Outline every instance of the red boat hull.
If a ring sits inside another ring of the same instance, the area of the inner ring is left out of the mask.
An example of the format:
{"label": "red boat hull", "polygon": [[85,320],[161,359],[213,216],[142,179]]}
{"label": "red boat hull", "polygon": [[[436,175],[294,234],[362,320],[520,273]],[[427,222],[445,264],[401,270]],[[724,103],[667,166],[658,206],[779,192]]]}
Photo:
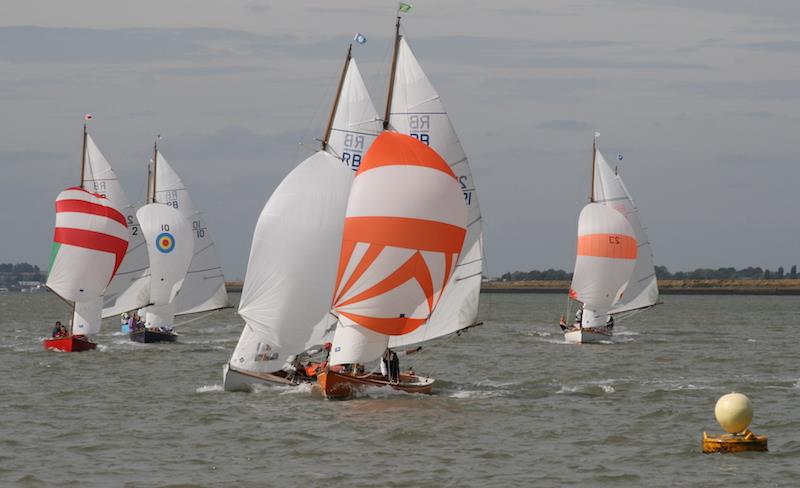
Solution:
{"label": "red boat hull", "polygon": [[83,336],[70,336],[61,338],[45,339],[43,342],[44,349],[49,350],[56,350],[64,352],[80,352],[95,349],[97,345],[85,337]]}

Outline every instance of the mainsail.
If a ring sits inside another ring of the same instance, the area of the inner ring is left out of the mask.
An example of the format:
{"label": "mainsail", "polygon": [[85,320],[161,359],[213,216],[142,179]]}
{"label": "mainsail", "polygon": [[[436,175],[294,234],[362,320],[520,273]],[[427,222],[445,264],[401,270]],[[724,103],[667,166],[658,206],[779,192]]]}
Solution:
{"label": "mainsail", "polygon": [[99,331],[99,313],[93,315],[95,310],[99,311],[100,298],[120,266],[128,246],[128,230],[125,217],[115,208],[110,200],[100,195],[91,193],[79,187],[72,187],[61,192],[56,200],[56,223],[47,286],[66,301],[88,305],[75,308],[73,334],[91,334]]}
{"label": "mainsail", "polygon": [[450,280],[462,249],[466,233],[467,212],[457,178],[446,162],[433,150],[415,138],[387,130],[377,138],[365,157],[357,173],[349,196],[343,234],[341,254],[332,305],[339,316],[330,359],[331,364],[362,363],[377,359],[388,345],[389,336],[407,334],[417,329],[429,320]]}
{"label": "mainsail", "polygon": [[335,281],[347,200],[353,178],[352,172],[336,158],[324,151],[319,151],[300,164],[280,183],[262,210],[254,234],[239,310],[246,323],[230,364],[249,371],[272,372],[281,369],[288,357],[298,354],[315,344],[320,344],[330,322],[330,297]]}
{"label": "mainsail", "polygon": [[155,181],[155,201],[173,207],[189,222],[194,241],[194,254],[175,306],[175,315],[200,312],[228,307],[229,303],[223,275],[215,247],[202,214],[195,207],[183,182],[159,151],[155,151],[157,159]]}
{"label": "mainsail", "polygon": [[140,308],[148,303],[147,280],[149,274],[147,253],[144,239],[135,214],[136,208],[129,201],[112,167],[89,135],[87,134],[84,168],[83,186],[89,191],[106,197],[123,215],[127,224],[129,233],[127,251],[118,271],[104,293],[102,301],[102,316],[107,317],[117,315],[123,312]]}
{"label": "mainsail", "polygon": [[179,211],[170,206],[159,203],[150,203],[137,210],[137,217],[146,241],[150,264],[149,301],[155,305],[147,308],[146,324],[154,326],[168,326],[172,324],[172,317],[170,313],[174,310],[171,305],[181,289],[193,255],[194,245],[191,225]]}
{"label": "mainsail", "polygon": [[452,170],[460,187],[468,213],[466,238],[456,267],[446,291],[429,321],[422,327],[408,334],[394,337],[390,340],[390,347],[400,347],[444,336],[475,324],[477,319],[480,289],[483,270],[483,241],[482,222],[477,193],[468,160],[438,93],[419,64],[404,37],[400,37],[397,46],[396,63],[387,114],[388,128],[411,136],[428,145],[444,159]]}
{"label": "mainsail", "polygon": [[624,215],[633,229],[638,245],[637,257],[634,269],[624,294],[612,307],[609,313],[616,314],[653,306],[657,303],[659,294],[652,252],[647,234],[641,221],[639,211],[619,174],[610,167],[600,152],[596,149],[595,166],[594,201],[608,206],[618,211]]}
{"label": "mainsail", "polygon": [[605,325],[609,309],[622,295],[633,271],[637,255],[637,244],[632,227],[621,213],[608,206],[596,203],[588,203],[581,212],[578,225],[578,238],[576,262],[569,297],[584,303],[582,327],[596,327]]}

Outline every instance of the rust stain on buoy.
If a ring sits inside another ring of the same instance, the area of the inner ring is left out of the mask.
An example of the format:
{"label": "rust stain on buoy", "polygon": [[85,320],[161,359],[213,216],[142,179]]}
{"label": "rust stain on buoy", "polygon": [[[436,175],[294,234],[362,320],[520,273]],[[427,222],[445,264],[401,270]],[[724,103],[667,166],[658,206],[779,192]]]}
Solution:
{"label": "rust stain on buoy", "polygon": [[703,453],[714,453],[718,452],[722,453],[733,452],[756,451],[768,451],[768,437],[764,435],[757,435],[753,433],[747,428],[743,432],[736,434],[725,434],[714,437],[710,436],[705,432],[703,432]]}

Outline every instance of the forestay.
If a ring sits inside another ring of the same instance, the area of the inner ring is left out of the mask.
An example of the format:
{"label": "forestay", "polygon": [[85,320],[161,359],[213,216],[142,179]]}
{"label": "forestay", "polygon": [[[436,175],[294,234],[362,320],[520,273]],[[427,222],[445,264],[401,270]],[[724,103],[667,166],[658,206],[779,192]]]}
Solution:
{"label": "forestay", "polygon": [[639,211],[619,174],[611,168],[598,149],[595,161],[596,166],[594,190],[594,198],[595,202],[611,207],[624,215],[633,229],[638,246],[637,259],[630,279],[623,296],[612,307],[609,313],[616,314],[652,306],[657,303],[659,294],[652,251],[644,226],[641,221]]}
{"label": "forestay", "polygon": [[290,356],[300,353],[314,344],[319,344],[331,324],[331,291],[334,286],[342,238],[343,225],[348,196],[353,178],[352,173],[342,162],[326,152],[319,151],[301,163],[282,181],[263,208],[254,233],[239,310],[246,324],[230,363],[238,368],[260,372],[273,372],[279,370]]}
{"label": "forestay", "polygon": [[444,160],[433,150],[413,137],[389,131],[382,133],[372,145],[355,177],[348,202],[333,302],[340,319],[334,336],[331,364],[362,363],[377,359],[388,344],[388,336],[408,334],[427,322],[439,302],[458,260],[466,233],[467,212],[456,176]]}
{"label": "forestay", "polygon": [[468,211],[467,226],[468,231],[459,260],[446,291],[428,323],[409,334],[393,337],[390,341],[391,347],[399,347],[437,338],[476,324],[483,267],[483,240],[481,214],[477,194],[468,160],[439,95],[422,69],[404,38],[401,38],[398,46],[397,65],[390,108],[389,127],[399,132],[408,134],[431,147],[446,161],[455,175]]}
{"label": "forestay", "polygon": [[190,224],[194,242],[194,254],[179,296],[175,305],[175,314],[178,315],[220,309],[229,305],[222,269],[214,245],[202,214],[194,206],[184,183],[162,155],[157,151],[157,159],[155,181],[156,186],[155,195],[156,202],[162,203],[177,209]]}

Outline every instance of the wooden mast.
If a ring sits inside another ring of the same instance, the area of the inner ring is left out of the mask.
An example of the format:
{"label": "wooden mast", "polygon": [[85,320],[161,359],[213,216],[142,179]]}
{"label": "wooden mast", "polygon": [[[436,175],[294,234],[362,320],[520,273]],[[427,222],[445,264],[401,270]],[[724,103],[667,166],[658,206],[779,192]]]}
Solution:
{"label": "wooden mast", "polygon": [[321,150],[327,149],[328,143],[332,129],[332,127],[337,110],[343,87],[343,84],[349,67],[349,63],[352,57],[352,42],[349,46],[338,85],[332,108],[330,114],[328,122],[321,145]]}
{"label": "wooden mast", "polygon": [[589,200],[591,204],[595,201],[594,196],[595,173],[596,159],[596,135],[593,141],[592,169],[592,171]]}
{"label": "wooden mast", "polygon": [[398,15],[396,23],[396,32],[393,55],[388,89],[385,113],[383,124],[384,130],[388,129],[390,113],[392,101],[396,70],[399,45],[401,37],[399,32],[400,28],[400,23],[401,17]]}
{"label": "wooden mast", "polygon": [[157,136],[154,142],[154,147],[152,168],[151,172],[152,190],[148,197],[149,203],[156,203],[156,185],[157,165],[157,161],[158,153],[157,144],[159,136]]}
{"label": "wooden mast", "polygon": [[80,185],[80,188],[84,189],[85,168],[85,164],[87,143],[88,134],[87,133],[87,124],[84,122],[83,129],[82,151],[81,160]]}

